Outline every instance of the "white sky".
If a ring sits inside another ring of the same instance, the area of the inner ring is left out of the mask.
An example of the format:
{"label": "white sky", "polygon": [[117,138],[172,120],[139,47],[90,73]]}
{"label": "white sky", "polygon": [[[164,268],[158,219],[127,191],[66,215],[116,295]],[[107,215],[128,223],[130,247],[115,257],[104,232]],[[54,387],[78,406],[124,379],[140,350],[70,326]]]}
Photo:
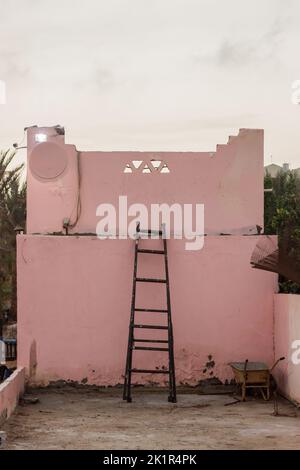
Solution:
{"label": "white sky", "polygon": [[300,107],[291,103],[292,83],[300,77],[300,0],[143,0],[0,0],[0,80],[6,81],[7,103],[0,105],[0,149],[21,139],[24,127],[32,124],[47,125],[61,124],[67,128],[67,142],[76,144],[79,149],[120,150],[214,150],[217,143],[226,143],[228,135],[237,133],[243,127],[264,128],[266,132],[265,163],[270,164],[272,154],[274,163],[290,162],[293,167],[300,167]]}

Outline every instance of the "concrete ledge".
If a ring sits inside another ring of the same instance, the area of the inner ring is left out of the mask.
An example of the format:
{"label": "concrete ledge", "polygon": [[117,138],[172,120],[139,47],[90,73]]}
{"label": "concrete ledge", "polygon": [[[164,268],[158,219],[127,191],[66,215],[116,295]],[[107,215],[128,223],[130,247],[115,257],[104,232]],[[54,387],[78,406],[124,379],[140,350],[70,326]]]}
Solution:
{"label": "concrete ledge", "polygon": [[7,419],[9,418],[14,411],[18,403],[20,396],[24,393],[25,381],[25,368],[18,368],[11,376],[0,385],[0,426]]}

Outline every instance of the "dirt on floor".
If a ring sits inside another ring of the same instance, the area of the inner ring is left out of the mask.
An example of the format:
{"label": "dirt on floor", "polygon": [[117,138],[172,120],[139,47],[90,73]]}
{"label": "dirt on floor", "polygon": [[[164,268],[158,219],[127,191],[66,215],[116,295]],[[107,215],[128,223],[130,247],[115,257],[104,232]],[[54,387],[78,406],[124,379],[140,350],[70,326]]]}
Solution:
{"label": "dirt on floor", "polygon": [[2,428],[6,435],[5,448],[10,450],[23,449],[122,449],[156,449],[160,450],[189,449],[300,449],[300,411],[284,399],[279,399],[279,416],[273,416],[273,403],[253,398],[246,402],[225,406],[234,401],[233,396],[223,395],[200,395],[196,393],[178,394],[178,404],[167,403],[167,394],[163,391],[147,391],[140,389],[134,390],[132,403],[123,402],[121,389],[73,389],[69,387],[60,389],[41,389],[30,392],[29,397],[38,397],[38,403],[30,404],[30,400],[26,400]]}

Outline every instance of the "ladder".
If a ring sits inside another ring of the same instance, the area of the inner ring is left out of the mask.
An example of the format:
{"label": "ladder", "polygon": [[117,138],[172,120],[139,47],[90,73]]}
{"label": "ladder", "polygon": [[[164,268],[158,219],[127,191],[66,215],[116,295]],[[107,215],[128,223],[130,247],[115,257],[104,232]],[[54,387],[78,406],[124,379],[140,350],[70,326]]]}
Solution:
{"label": "ladder", "polygon": [[[169,279],[167,247],[165,225],[162,225],[162,230],[157,231],[151,230],[140,230],[140,224],[137,224],[135,243],[135,249],[132,296],[127,355],[124,384],[123,399],[128,402],[132,402],[131,391],[131,384],[132,374],[169,374],[169,392],[168,401],[176,403],[176,391],[175,370],[174,353],[173,330],[171,314],[171,309]],[[136,308],[136,293],[137,283],[161,283],[166,285],[166,291],[167,309]],[[137,276],[137,272],[138,258],[139,254],[160,255],[164,255],[165,275],[165,279],[141,278]],[[162,351],[168,353],[168,369],[156,369],[152,370],[146,369],[138,369],[132,367],[133,357],[133,351]],[[167,324],[159,325],[139,324],[135,323],[135,316],[136,312],[153,313],[160,313],[167,316]],[[139,248],[140,234],[154,235],[163,240],[163,250],[143,249]],[[135,338],[135,331],[138,329],[163,330],[167,330],[168,334],[167,339],[149,339]],[[156,346],[147,346],[149,343]]]}

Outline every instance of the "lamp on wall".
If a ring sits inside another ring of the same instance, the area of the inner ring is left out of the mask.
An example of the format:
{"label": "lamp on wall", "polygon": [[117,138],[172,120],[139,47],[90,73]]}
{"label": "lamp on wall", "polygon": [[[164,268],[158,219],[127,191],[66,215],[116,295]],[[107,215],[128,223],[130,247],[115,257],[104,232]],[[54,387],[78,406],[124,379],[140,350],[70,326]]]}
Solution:
{"label": "lamp on wall", "polygon": [[35,135],[35,142],[42,143],[42,142],[46,142],[47,140],[47,134],[42,133],[38,133],[36,134]]}

